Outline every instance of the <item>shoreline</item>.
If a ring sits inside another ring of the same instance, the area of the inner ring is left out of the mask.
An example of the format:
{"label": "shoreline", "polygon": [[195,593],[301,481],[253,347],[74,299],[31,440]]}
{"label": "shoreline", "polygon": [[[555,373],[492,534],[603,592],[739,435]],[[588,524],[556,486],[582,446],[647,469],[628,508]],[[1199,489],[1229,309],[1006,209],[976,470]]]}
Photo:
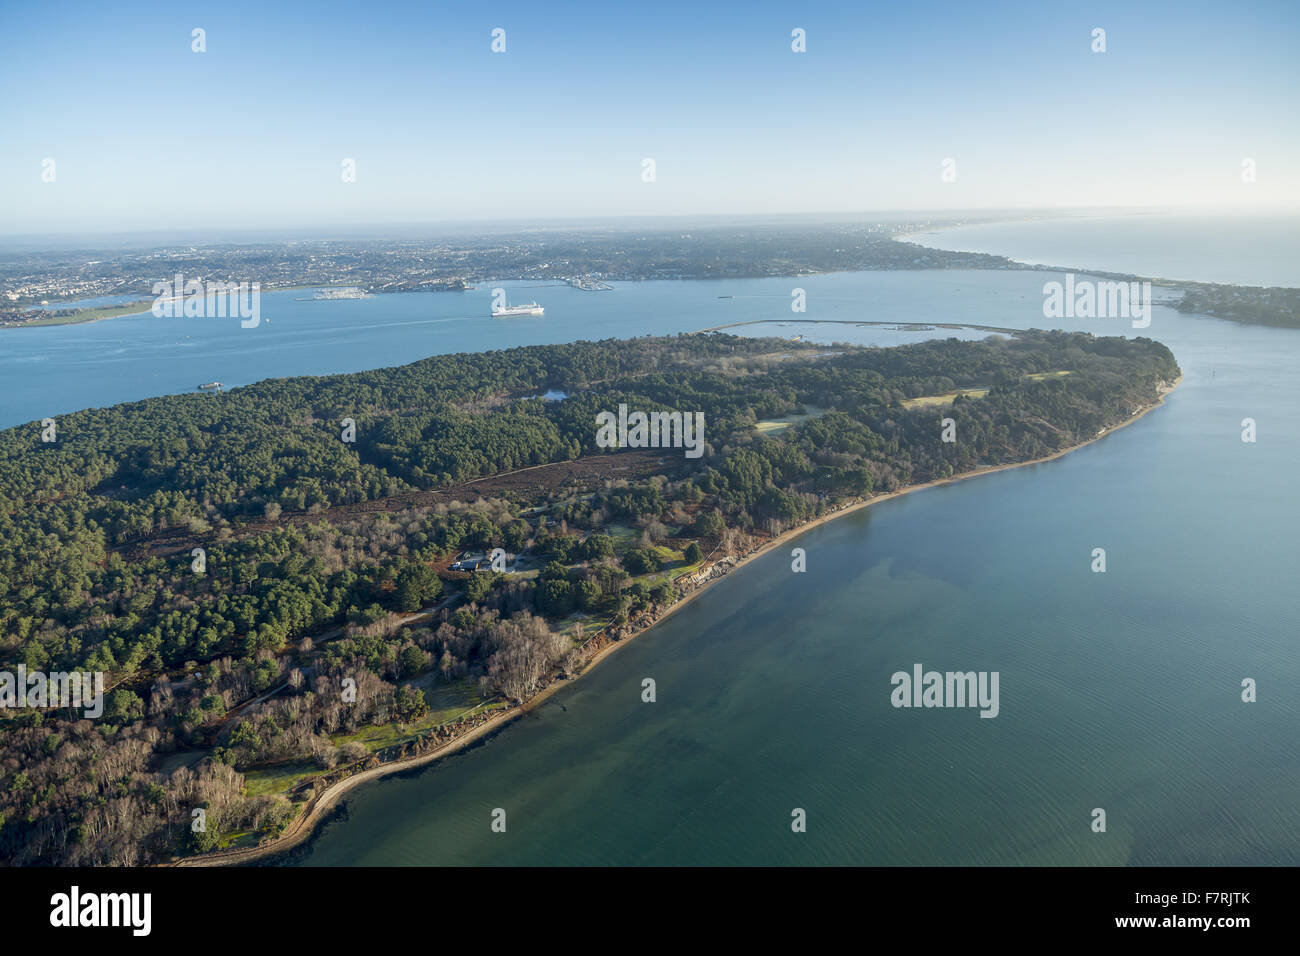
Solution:
{"label": "shoreline", "polygon": [[728,570],[704,581],[645,626],[620,639],[613,640],[595,652],[574,677],[553,681],[524,703],[492,717],[466,733],[426,753],[374,767],[337,781],[311,799],[282,835],[265,844],[170,860],[158,866],[234,866],[256,862],[287,853],[307,842],[348,792],[365,783],[431,764],[500,729],[546,702],[550,697],[586,675],[614,652],[650,631],[710,589],[712,585],[765,554],[825,524],[878,503],[916,492],[999,472],[1050,462],[1090,445],[1130,425],[1165,403],[1165,398],[1180,386],[1185,376],[1181,373],[1172,383],[1158,389],[1156,401],[1098,435],[1044,457],[1019,462],[984,467],[950,477],[912,485],[856,501],[786,531],[738,557]]}
{"label": "shoreline", "polygon": [[[116,314],[80,317],[81,313],[73,313],[59,317],[56,303],[46,307],[57,310],[50,320],[41,322],[0,325],[0,329],[46,328],[59,326],[91,324],[102,321],[151,313],[155,299],[143,298],[135,302],[125,303],[121,306],[86,309],[85,312],[112,311]],[[261,291],[271,292],[294,291],[335,288],[344,288],[344,286],[320,285],[303,285],[299,286],[278,287]],[[127,312],[116,312],[116,309],[143,304],[141,309]],[[184,296],[172,296],[169,301],[182,301]]]}
{"label": "shoreline", "polygon": [[[1203,280],[1163,276],[1156,276],[1098,268],[1086,268],[1030,261],[1001,253],[993,253],[976,250],[951,248],[934,244],[942,233],[974,227],[1017,225],[1033,222],[1059,222],[1066,220],[1125,218],[1123,214],[1112,216],[1101,214],[1095,216],[1070,215],[1031,217],[1020,219],[1000,219],[991,221],[942,226],[891,237],[894,241],[905,242],[931,251],[971,255],[994,255],[1013,263],[1017,271],[1068,273],[1110,280],[1149,282],[1155,287],[1185,292],[1190,288],[1214,287],[1228,289],[1260,290],[1300,288],[1294,285],[1276,285],[1224,280]],[[1267,324],[1255,322],[1245,323],[1211,313],[1197,313],[1227,321],[1237,321],[1241,324]],[[1145,214],[1132,213],[1137,216]]]}

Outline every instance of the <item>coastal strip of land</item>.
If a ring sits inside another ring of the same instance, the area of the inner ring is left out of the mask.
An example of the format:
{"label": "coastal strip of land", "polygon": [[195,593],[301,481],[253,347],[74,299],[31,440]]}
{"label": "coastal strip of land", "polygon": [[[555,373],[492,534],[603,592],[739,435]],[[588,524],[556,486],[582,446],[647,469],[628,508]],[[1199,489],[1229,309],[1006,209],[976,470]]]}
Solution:
{"label": "coastal strip of land", "polygon": [[[1285,286],[1267,286],[1220,282],[1207,282],[1087,268],[1081,268],[1008,259],[1019,270],[1058,274],[1069,273],[1113,282],[1150,283],[1153,287],[1177,293],[1179,297],[1155,303],[1170,307],[1181,314],[1200,315],[1245,324],[1254,324],[1286,328],[1300,328],[1300,288]],[[893,241],[908,242],[931,252],[946,251],[913,240],[921,234],[896,235]],[[1035,221],[1038,217],[1009,222]]]}
{"label": "coastal strip of land", "polygon": [[[572,681],[556,679],[525,702],[476,723],[464,733],[430,751],[363,770],[335,782],[316,795],[278,838],[254,847],[246,847],[175,859],[163,866],[228,866],[258,863],[292,850],[307,842],[345,796],[362,784],[433,763],[499,731],[512,721],[534,710]],[[735,559],[724,559],[699,576],[704,579],[685,596],[631,634],[597,648],[573,680],[579,679],[616,651],[652,629],[705,592],[718,579],[811,530],[856,511],[896,497],[997,472],[1051,462],[1134,423],[1164,403],[1164,398],[1184,381],[1181,373],[1173,382],[1161,385],[1156,402],[1140,409],[1128,419],[1085,441],[1037,459],[975,469],[952,477],[925,482],[848,503],[820,517],[790,529]]]}
{"label": "coastal strip of land", "polygon": [[153,298],[123,304],[65,312],[54,311],[48,316],[21,323],[4,324],[9,328],[31,328],[78,324],[102,321],[108,319],[148,313],[152,310]]}
{"label": "coastal strip of land", "polygon": [[[42,307],[50,311],[44,317],[22,322],[0,321],[0,328],[33,328],[92,323],[109,319],[150,313],[156,301],[183,303],[185,296],[173,296],[167,299],[145,298],[116,305],[70,310],[60,310],[57,303]],[[262,292],[276,292],[309,289],[326,289],[339,287],[324,284],[265,288]]]}

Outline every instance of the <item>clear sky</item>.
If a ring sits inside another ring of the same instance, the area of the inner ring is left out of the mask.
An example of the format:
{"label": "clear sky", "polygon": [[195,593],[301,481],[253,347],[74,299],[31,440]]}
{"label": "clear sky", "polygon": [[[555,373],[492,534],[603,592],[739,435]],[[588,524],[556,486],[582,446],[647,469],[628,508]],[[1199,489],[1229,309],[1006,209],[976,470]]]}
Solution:
{"label": "clear sky", "polygon": [[[0,234],[112,230],[306,227],[339,224],[533,218],[1063,207],[1212,205],[1261,212],[1300,201],[1300,2],[1210,3],[783,2],[421,3],[348,2],[76,3],[0,1]],[[791,52],[794,28],[806,30],[807,53]],[[493,28],[505,29],[506,53],[491,52]],[[206,53],[190,51],[195,27],[206,30]],[[1092,52],[1092,30],[1106,29],[1106,53]],[[1255,160],[1257,182],[1242,183],[1241,165]],[[346,158],[356,162],[356,183],[341,182]],[[654,159],[656,182],[642,181],[643,159]],[[955,160],[956,182],[940,178],[946,158]],[[54,182],[41,181],[45,159],[54,159]]]}

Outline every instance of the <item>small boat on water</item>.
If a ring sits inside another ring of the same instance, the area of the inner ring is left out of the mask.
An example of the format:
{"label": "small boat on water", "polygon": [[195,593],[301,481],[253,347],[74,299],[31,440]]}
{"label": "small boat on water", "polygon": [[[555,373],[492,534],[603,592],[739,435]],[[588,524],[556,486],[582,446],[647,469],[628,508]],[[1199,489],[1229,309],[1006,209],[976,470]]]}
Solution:
{"label": "small boat on water", "polygon": [[223,383],[217,381],[199,385],[197,389],[209,391],[215,391],[219,390],[223,387]]}

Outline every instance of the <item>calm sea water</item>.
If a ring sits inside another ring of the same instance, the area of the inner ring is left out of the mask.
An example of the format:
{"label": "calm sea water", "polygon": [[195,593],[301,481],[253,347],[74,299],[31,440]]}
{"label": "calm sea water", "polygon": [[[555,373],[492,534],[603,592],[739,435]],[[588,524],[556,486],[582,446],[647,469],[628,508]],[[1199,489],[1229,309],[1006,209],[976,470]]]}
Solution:
{"label": "calm sea water", "polygon": [[[157,318],[148,313],[83,324],[0,331],[0,428],[38,421],[47,416],[163,394],[192,391],[200,384],[217,380],[232,388],[272,377],[339,373],[404,364],[429,355],[591,339],[685,332],[732,322],[791,317],[791,287],[805,288],[810,298],[806,318],[911,322],[918,312],[938,320],[997,325],[1008,296],[1042,295],[1028,283],[1007,284],[1000,274],[974,272],[921,276],[910,273],[847,274],[789,279],[700,282],[652,282],[624,284],[611,293],[584,292],[561,285],[502,283],[512,301],[540,300],[546,316],[491,319],[491,287],[465,293],[419,293],[387,295],[358,300],[300,301],[312,293],[296,290],[263,294],[259,327],[244,329],[237,318]],[[848,326],[828,326],[830,338],[889,345],[926,338],[925,334]],[[774,330],[788,336],[811,330],[805,327]]]}
{"label": "calm sea water", "polygon": [[[1149,330],[1173,346],[1187,377],[1163,408],[1064,459],[915,493],[815,529],[795,542],[807,550],[808,573],[792,574],[787,552],[772,552],[734,575],[482,746],[423,770],[366,786],[347,799],[344,821],[333,823],[292,862],[311,864],[1300,864],[1300,697],[1299,613],[1294,597],[1300,522],[1290,486],[1297,467],[1300,333],[1184,317],[1162,308]],[[1001,714],[984,720],[973,710],[893,709],[889,676],[918,662],[938,670],[999,671]],[[1249,415],[1260,424],[1259,442],[1242,444],[1239,421]],[[1107,549],[1108,571],[1094,575],[1088,565],[1093,547]],[[1241,680],[1258,681],[1259,702],[1241,702]],[[807,833],[790,831],[792,809],[808,811]],[[657,703],[639,700],[644,677],[657,680]],[[1106,809],[1108,832],[1091,832],[1091,812]],[[488,828],[495,808],[507,810],[507,833]]]}
{"label": "calm sea water", "polygon": [[[1065,459],[908,495],[804,534],[809,572],[795,575],[784,550],[755,561],[485,744],[427,768],[366,786],[349,796],[343,815],[290,861],[305,864],[1169,864],[1300,864],[1300,697],[1295,541],[1300,538],[1291,477],[1299,471],[1300,332],[1235,325],[1157,307],[1147,334],[1171,345],[1187,377],[1163,408]],[[264,296],[262,329],[138,317],[82,326],[0,332],[0,414],[7,425],[70,409],[183,389],[216,378],[233,385],[273,375],[334,372],[402,363],[432,352],[695,329],[743,319],[789,319],[790,279],[627,285],[610,295],[512,285],[511,300],[541,300],[545,319],[486,320],[489,292],[297,304],[295,292]],[[859,273],[803,278],[810,318],[1042,327],[1042,273]],[[918,662],[928,669],[999,671],[1001,714],[989,721],[972,710],[894,710],[889,676]],[[948,334],[790,324],[749,330],[882,345]],[[1131,335],[1126,322],[1071,320],[1071,328]],[[1107,548],[1108,573],[1089,572],[1092,548]],[[1258,681],[1259,703],[1241,703],[1241,680]],[[1259,441],[1240,442],[1242,418],[1258,421]],[[640,702],[642,678],[657,680],[657,703]],[[1107,834],[1089,830],[1094,807],[1108,812]],[[792,809],[808,811],[807,833],[790,832]],[[507,810],[507,833],[489,830],[493,809]]]}
{"label": "calm sea water", "polygon": [[1150,277],[1246,285],[1300,287],[1300,217],[1227,218],[1206,216],[1133,214],[1124,216],[1095,216],[966,226],[915,235],[910,240],[940,249],[995,254],[1036,265],[1133,273]]}

